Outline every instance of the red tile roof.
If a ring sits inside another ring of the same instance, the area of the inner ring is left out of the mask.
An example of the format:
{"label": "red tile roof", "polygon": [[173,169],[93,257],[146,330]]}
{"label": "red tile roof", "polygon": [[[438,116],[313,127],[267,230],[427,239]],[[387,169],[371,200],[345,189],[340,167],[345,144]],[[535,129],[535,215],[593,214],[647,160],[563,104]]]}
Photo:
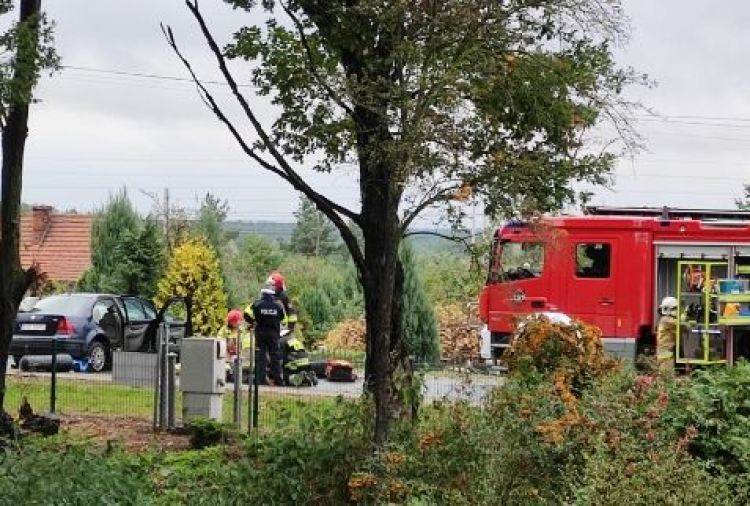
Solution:
{"label": "red tile roof", "polygon": [[91,265],[91,232],[94,216],[86,214],[58,214],[47,208],[35,208],[33,212],[21,217],[21,245],[20,249],[21,263],[25,269],[36,261],[51,280],[70,282],[77,281]]}

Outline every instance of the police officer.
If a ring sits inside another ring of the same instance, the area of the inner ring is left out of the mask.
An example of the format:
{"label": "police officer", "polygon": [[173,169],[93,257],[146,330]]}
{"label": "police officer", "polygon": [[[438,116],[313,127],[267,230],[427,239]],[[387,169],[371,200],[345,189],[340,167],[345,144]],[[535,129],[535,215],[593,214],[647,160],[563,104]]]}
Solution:
{"label": "police officer", "polygon": [[255,325],[256,349],[256,377],[260,384],[268,384],[266,380],[266,356],[270,359],[269,374],[273,385],[283,385],[281,370],[281,363],[280,340],[281,323],[284,318],[284,307],[275,299],[275,286],[267,283],[261,291],[261,297],[245,309],[244,317],[247,322]]}

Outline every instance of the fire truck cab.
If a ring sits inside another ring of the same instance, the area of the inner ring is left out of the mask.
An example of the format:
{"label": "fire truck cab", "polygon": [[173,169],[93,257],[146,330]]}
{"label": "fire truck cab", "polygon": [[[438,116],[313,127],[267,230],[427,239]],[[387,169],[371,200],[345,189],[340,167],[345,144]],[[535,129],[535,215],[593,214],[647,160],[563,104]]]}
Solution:
{"label": "fire truck cab", "polygon": [[[719,363],[750,352],[750,296],[745,279],[750,279],[750,212],[737,211],[591,207],[584,216],[547,217],[530,223],[511,221],[495,231],[491,252],[488,277],[479,299],[480,318],[488,325],[490,344],[483,346],[485,359],[498,358],[509,344],[509,338],[519,317],[536,312],[561,312],[601,328],[605,351],[632,361],[637,353],[653,353],[655,329],[659,318],[657,306],[664,296],[673,296],[679,299],[678,363]],[[700,277],[700,286],[692,282]],[[730,316],[727,304],[732,304]]]}

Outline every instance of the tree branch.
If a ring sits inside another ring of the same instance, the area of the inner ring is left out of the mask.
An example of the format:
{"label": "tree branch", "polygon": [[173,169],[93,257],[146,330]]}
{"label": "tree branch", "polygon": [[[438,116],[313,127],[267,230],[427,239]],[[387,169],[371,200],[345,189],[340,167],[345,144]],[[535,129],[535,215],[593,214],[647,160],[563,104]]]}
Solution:
{"label": "tree branch", "polygon": [[23,271],[23,275],[19,280],[19,284],[16,288],[16,292],[15,295],[19,301],[21,300],[28,289],[37,279],[41,275],[39,266],[37,263],[33,263],[29,268]]}
{"label": "tree branch", "polygon": [[456,190],[456,187],[451,187],[440,191],[431,197],[425,199],[416,206],[408,213],[403,218],[401,227],[402,233],[406,233],[409,227],[422,211],[434,204],[439,202],[448,200],[449,198],[448,193]]}
{"label": "tree branch", "polygon": [[200,97],[206,105],[229,130],[242,149],[247,155],[260,164],[263,168],[272,172],[287,180],[286,174],[280,169],[272,165],[258,155],[253,148],[250,147],[236,128],[219,107],[217,103],[211,94],[197,76],[191,65],[178,48],[172,31],[170,27],[166,27],[162,24],[162,30],[168,43],[188,71],[197,87]]}
{"label": "tree branch", "polygon": [[201,97],[219,119],[230,131],[245,153],[267,170],[277,175],[291,184],[294,188],[307,196],[323,214],[329,218],[339,231],[355,263],[362,273],[366,273],[364,257],[355,236],[340,215],[350,218],[355,224],[359,225],[360,215],[334,202],[311,188],[287,162],[273,143],[253,112],[244,96],[240,92],[238,86],[227,66],[222,53],[210,32],[197,6],[197,1],[185,0],[186,5],[196,19],[209,46],[230,89],[265,146],[280,166],[275,166],[261,157],[250,147],[218,105],[213,97],[198,78],[188,61],[180,52],[170,27],[162,27],[169,44],[186,67],[197,87]]}
{"label": "tree branch", "polygon": [[321,211],[325,212],[322,207],[330,208],[340,214],[349,218],[358,223],[360,218],[358,214],[341,205],[334,202],[311,188],[304,180],[291,166],[279,151],[253,112],[247,100],[240,91],[236,81],[227,66],[221,50],[209,30],[205,21],[198,7],[197,0],[185,0],[186,5],[198,23],[206,41],[214,55],[220,70],[227,84],[264,145],[280,167],[286,174],[286,178],[297,190],[302,192],[318,205]]}
{"label": "tree branch", "polygon": [[284,1],[279,1],[283,9],[295,25],[299,35],[307,57],[306,60],[308,68],[312,75],[325,90],[331,100],[332,100],[348,114],[353,117],[353,109],[341,99],[336,92],[322,77],[319,73],[313,59],[312,51],[305,33],[303,25],[299,19],[292,11]]}
{"label": "tree branch", "polygon": [[469,235],[462,237],[453,236],[442,234],[438,232],[428,231],[412,231],[404,234],[404,238],[412,236],[423,235],[433,236],[445,239],[454,242],[463,244],[464,247],[471,257],[471,261],[476,269],[481,269],[481,263],[479,259],[481,253],[478,252],[475,243],[471,242],[473,238],[482,236],[482,233],[469,234]]}
{"label": "tree branch", "polygon": [[421,235],[426,235],[433,236],[441,238],[455,242],[459,242],[464,244],[468,247],[470,245],[469,241],[474,237],[482,236],[482,233],[470,234],[466,236],[462,237],[448,235],[437,232],[431,231],[417,230],[419,231],[412,231],[404,233],[403,236],[404,238],[412,236]]}

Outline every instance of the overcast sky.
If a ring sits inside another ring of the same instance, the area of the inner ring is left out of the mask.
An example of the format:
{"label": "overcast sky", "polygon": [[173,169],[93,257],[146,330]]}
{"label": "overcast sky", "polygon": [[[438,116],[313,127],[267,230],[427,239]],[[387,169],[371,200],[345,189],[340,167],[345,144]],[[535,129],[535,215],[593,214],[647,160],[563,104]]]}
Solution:
{"label": "overcast sky", "polygon": [[[171,24],[186,55],[196,63],[203,79],[219,78],[197,29],[181,0],[43,0],[44,7],[56,23],[57,48],[67,68],[42,82],[37,93],[42,102],[32,107],[23,197],[26,202],[51,204],[60,209],[91,210],[101,205],[110,191],[126,184],[139,209],[145,212],[150,208],[149,199],[140,191],[161,192],[168,186],[172,197],[188,208],[195,207],[197,196],[209,191],[229,201],[232,219],[290,221],[298,199],[288,185],[250,164],[197,96],[192,85],[183,82],[114,74],[100,70],[185,77],[184,71],[164,41],[158,22]],[[732,207],[750,173],[750,69],[747,65],[750,39],[745,21],[750,19],[750,1],[731,0],[715,3],[692,0],[624,0],[626,11],[632,20],[633,32],[629,47],[619,56],[621,63],[645,72],[659,83],[656,88],[635,90],[630,93],[663,117],[645,118],[637,124],[648,150],[619,164],[614,188],[596,190],[595,203],[615,205],[667,205],[687,207]],[[217,0],[203,0],[200,4],[218,40],[226,41],[234,28],[253,20]],[[355,208],[359,197],[351,173],[339,172],[329,176],[315,175],[314,182],[320,190]],[[260,104],[263,116],[272,117],[272,109]],[[214,87],[220,96],[229,98],[222,87]]]}

